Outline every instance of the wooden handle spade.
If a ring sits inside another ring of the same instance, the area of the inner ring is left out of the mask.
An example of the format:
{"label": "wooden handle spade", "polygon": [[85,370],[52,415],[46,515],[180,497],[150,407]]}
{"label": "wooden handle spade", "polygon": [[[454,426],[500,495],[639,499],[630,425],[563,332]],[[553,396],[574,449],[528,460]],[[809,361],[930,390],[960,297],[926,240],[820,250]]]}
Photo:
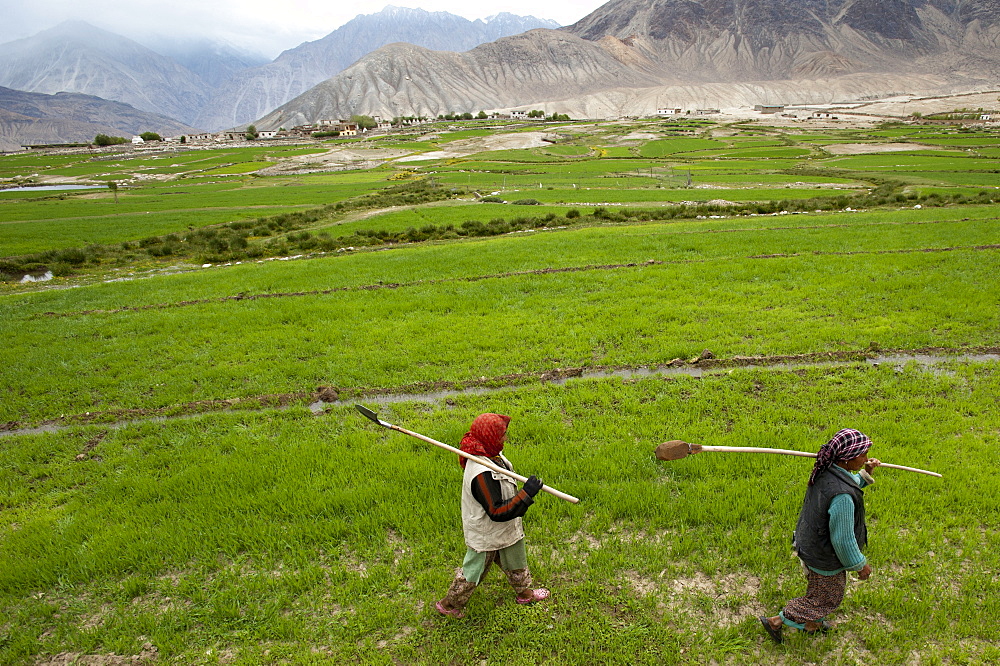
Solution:
{"label": "wooden handle spade", "polygon": [[[355,405],[356,409],[368,419],[382,426],[413,437],[434,445],[455,454],[478,463],[495,472],[499,473],[523,483],[527,481],[527,477],[501,467],[485,458],[473,455],[461,450],[413,431],[408,430],[379,419],[375,412],[360,405]],[[578,503],[580,499],[546,485],[542,485],[541,490],[559,498],[574,503]]]}
{"label": "wooden handle spade", "polygon": [[[678,460],[704,451],[715,452],[771,453],[815,458],[817,454],[808,452],[768,448],[746,447],[710,446],[689,443],[679,440],[671,440],[658,445],[655,450],[655,455],[658,460],[667,461]],[[896,469],[924,474],[942,478],[941,474],[925,470],[897,465],[882,463],[881,467]]]}

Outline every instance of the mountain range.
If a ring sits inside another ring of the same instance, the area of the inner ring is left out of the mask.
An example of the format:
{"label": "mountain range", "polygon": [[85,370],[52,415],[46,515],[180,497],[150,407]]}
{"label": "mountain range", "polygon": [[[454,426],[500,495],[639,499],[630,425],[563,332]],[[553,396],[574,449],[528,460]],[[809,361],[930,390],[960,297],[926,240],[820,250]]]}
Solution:
{"label": "mountain range", "polygon": [[[19,127],[18,141],[40,142],[63,130],[62,141],[86,140],[79,122],[95,104],[53,94],[64,90],[119,101],[146,113],[144,130],[173,133],[164,122],[211,131],[254,123],[260,129],[273,129],[361,114],[389,117],[533,108],[589,118],[652,114],[658,107],[733,108],[762,104],[830,103],[840,99],[879,98],[897,94],[936,95],[1000,88],[1000,0],[611,0],[575,24],[557,29],[554,22],[505,14],[474,22],[447,13],[389,7],[375,14],[361,15],[319,40],[307,42],[269,62],[231,47],[163,38],[155,50],[81,22],[66,23],[27,39],[0,45],[0,87],[45,94],[64,117],[61,131],[50,114],[45,122],[45,139],[30,137],[30,116],[5,107],[16,94],[0,95],[0,109],[19,116],[1,127]],[[109,124],[121,134],[137,122],[109,110]],[[32,97],[36,110],[45,105]]]}
{"label": "mountain range", "polygon": [[219,87],[194,119],[196,126],[210,128],[232,127],[248,123],[290,100],[346,68],[363,56],[379,47],[396,42],[404,42],[439,51],[464,51],[486,42],[540,27],[556,28],[558,24],[552,21],[501,13],[484,20],[473,21],[445,12],[436,12],[388,6],[383,11],[368,15],[360,15],[320,40],[305,43],[281,54],[271,63],[241,72]]}
{"label": "mountain range", "polygon": [[14,151],[25,145],[92,141],[97,134],[130,137],[146,131],[156,131],[164,136],[174,136],[196,132],[194,128],[162,115],[138,110],[128,104],[106,100],[95,96],[63,92],[52,94],[26,92],[0,87],[0,151]]}
{"label": "mountain range", "polygon": [[21,91],[43,93],[72,92],[123,102],[140,110],[165,115],[186,125],[212,131],[247,123],[335,74],[375,48],[394,42],[407,41],[435,49],[462,51],[488,41],[538,27],[559,27],[554,21],[501,13],[484,20],[473,21],[447,13],[389,6],[376,14],[360,15],[323,38],[285,51],[270,64],[235,47],[163,36],[146,46],[80,21],[66,22],[27,38],[0,45],[0,86]]}
{"label": "mountain range", "polygon": [[126,103],[140,110],[163,114],[185,123],[192,121],[197,111],[209,97],[209,85],[197,75],[176,62],[124,37],[96,28],[82,21],[69,21],[29,38],[0,45],[0,86],[27,92],[47,93],[74,92]]}
{"label": "mountain range", "polygon": [[392,44],[367,54],[347,69],[255,121],[258,127],[273,128],[362,113],[392,116],[532,107],[582,118],[650,114],[659,106],[734,107],[764,103],[827,103],[839,98],[879,97],[894,93],[937,94],[997,87],[1000,82],[1000,0],[612,0],[578,22],[558,30],[535,30],[479,46],[464,53],[435,52],[409,45]]}

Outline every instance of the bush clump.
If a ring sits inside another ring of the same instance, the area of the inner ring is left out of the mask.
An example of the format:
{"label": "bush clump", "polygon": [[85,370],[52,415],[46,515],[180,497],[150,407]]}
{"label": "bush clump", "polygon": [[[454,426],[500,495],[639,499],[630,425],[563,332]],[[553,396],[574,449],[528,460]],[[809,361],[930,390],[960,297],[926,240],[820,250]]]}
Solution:
{"label": "bush clump", "polygon": [[[373,193],[308,210],[258,218],[108,245],[92,245],[0,259],[0,281],[20,280],[26,274],[42,275],[49,269],[56,275],[68,275],[84,266],[169,257],[214,263],[306,252],[330,252],[348,248],[474,237],[487,237],[562,224],[575,224],[584,220],[580,210],[572,207],[561,218],[552,212],[539,216],[520,215],[508,220],[498,216],[488,221],[468,220],[458,225],[426,225],[401,231],[365,229],[335,238],[326,232],[315,233],[305,228],[346,210],[388,207],[447,199],[465,193],[457,188],[443,187],[429,178],[395,184]],[[636,221],[662,221],[722,215],[763,215],[797,212],[828,211],[877,206],[921,203],[925,206],[944,206],[953,203],[999,203],[1000,195],[993,190],[982,190],[974,194],[924,194],[906,189],[903,184],[886,180],[878,182],[871,192],[858,195],[749,202],[734,204],[680,204],[653,209],[596,207],[586,219],[617,223]],[[512,203],[516,205],[538,205],[537,199],[523,199]],[[499,197],[484,197],[483,202],[503,202]]]}

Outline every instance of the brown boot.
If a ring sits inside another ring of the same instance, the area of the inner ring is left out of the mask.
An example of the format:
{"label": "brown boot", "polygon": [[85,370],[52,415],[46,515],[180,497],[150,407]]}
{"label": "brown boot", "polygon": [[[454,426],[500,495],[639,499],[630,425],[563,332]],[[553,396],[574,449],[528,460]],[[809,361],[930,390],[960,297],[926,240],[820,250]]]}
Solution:
{"label": "brown boot", "polygon": [[454,618],[461,618],[465,616],[464,609],[477,585],[466,580],[463,575],[461,569],[459,569],[447,593],[444,598],[435,604],[436,608],[441,614]]}
{"label": "brown boot", "polygon": [[550,594],[549,590],[542,588],[532,589],[532,576],[528,568],[505,571],[509,582],[516,594],[516,601],[520,604],[531,604],[547,598]]}

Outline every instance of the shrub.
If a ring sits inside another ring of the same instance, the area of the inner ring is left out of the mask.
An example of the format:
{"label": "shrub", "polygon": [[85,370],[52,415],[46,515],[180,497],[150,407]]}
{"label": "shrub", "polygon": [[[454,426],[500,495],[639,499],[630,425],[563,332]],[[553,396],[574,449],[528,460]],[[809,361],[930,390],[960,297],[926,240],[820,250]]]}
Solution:
{"label": "shrub", "polygon": [[58,261],[64,263],[71,265],[80,265],[86,262],[87,256],[83,250],[79,248],[69,248],[58,253]]}
{"label": "shrub", "polygon": [[486,235],[486,228],[484,224],[477,220],[469,220],[461,223],[461,230],[466,233],[463,235],[476,236],[481,236]]}
{"label": "shrub", "polygon": [[122,144],[126,143],[128,141],[125,137],[111,136],[103,134],[97,134],[93,143],[99,146],[104,146]]}
{"label": "shrub", "polygon": [[541,203],[535,199],[530,198],[528,199],[523,199],[512,201],[513,205],[538,205]]}

